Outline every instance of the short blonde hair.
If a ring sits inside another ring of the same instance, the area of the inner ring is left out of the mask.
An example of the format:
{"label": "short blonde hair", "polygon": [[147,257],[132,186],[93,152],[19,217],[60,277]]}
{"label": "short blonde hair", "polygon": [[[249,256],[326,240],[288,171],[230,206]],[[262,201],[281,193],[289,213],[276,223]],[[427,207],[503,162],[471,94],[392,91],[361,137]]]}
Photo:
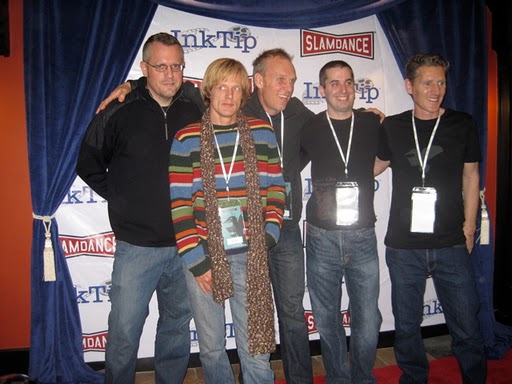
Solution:
{"label": "short blonde hair", "polygon": [[207,68],[203,79],[200,92],[203,99],[206,104],[209,105],[211,93],[212,89],[224,80],[233,77],[240,76],[242,91],[242,102],[241,106],[243,106],[250,96],[250,87],[247,70],[242,63],[234,59],[228,58],[219,58],[211,63]]}

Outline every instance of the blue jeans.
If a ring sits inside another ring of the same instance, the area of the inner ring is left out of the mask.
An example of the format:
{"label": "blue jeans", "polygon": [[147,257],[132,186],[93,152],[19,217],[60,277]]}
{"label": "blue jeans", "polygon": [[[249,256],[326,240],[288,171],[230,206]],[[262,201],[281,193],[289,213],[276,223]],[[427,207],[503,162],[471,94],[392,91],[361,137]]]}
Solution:
{"label": "blue jeans", "polygon": [[105,383],[129,384],[134,382],[136,362],[140,338],[146,318],[149,312],[149,304],[155,289],[157,293],[159,316],[157,327],[155,346],[155,382],[160,384],[169,383],[181,384],[186,373],[190,351],[190,334],[189,325],[191,314],[182,262],[175,247],[141,247],[118,241],[116,247],[112,276],[112,285],[109,293],[111,306],[108,322],[109,329],[106,351]]}
{"label": "blue jeans", "polygon": [[429,367],[420,330],[423,314],[423,301],[427,277],[431,275],[452,339],[452,351],[458,362],[464,383],[485,383],[487,364],[479,328],[478,312],[479,305],[471,258],[464,244],[456,247],[437,249],[386,249],[386,260],[389,270],[392,286],[392,305],[395,322],[395,343],[394,348],[396,360],[403,373],[399,383],[427,383]]}
{"label": "blue jeans", "polygon": [[288,384],[309,384],[313,382],[312,366],[309,345],[309,339],[303,304],[305,289],[304,255],[300,228],[297,224],[293,228],[281,230],[279,243],[269,251],[269,267],[279,324],[280,343],[284,374]]}
{"label": "blue jeans", "polygon": [[[201,363],[206,384],[234,384],[235,382],[229,359],[226,352],[226,334],[224,306],[214,301],[212,293],[206,294],[201,290],[195,278],[190,271],[185,270],[186,279],[199,345]],[[227,256],[234,288],[234,295],[229,300],[235,331],[237,349],[243,376],[244,384],[274,384],[274,375],[270,365],[270,354],[251,355],[249,351],[246,282],[247,253],[241,253]]]}
{"label": "blue jeans", "polygon": [[[379,334],[382,318],[378,307],[379,285],[379,265],[375,232],[374,227],[357,230],[326,230],[307,224],[307,279],[313,314],[320,337],[323,361],[326,373],[326,383],[331,384],[352,383],[356,384],[377,383],[372,372],[375,360]],[[344,278],[350,303],[349,308],[351,329],[350,346],[350,369],[348,365],[346,335],[344,330],[341,310],[342,288]]]}

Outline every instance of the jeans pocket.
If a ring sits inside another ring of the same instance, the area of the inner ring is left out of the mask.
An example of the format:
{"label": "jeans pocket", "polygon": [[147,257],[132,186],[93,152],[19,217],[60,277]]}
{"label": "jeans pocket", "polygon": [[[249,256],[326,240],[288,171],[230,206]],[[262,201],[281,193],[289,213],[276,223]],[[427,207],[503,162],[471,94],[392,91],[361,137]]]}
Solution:
{"label": "jeans pocket", "polygon": [[326,230],[319,228],[308,223],[307,226],[307,232],[306,230],[307,236],[311,236],[313,238],[317,238],[323,236],[323,235],[326,231]]}
{"label": "jeans pocket", "polygon": [[356,231],[358,237],[363,240],[366,241],[376,241],[376,235],[375,230],[372,226],[372,228],[364,228]]}

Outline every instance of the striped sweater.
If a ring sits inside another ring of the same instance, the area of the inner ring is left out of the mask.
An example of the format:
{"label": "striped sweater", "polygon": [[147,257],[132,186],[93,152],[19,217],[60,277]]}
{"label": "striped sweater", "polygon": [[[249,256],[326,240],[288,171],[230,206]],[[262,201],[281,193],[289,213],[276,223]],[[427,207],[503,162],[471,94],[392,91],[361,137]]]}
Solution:
{"label": "striped sweater", "polygon": [[[172,218],[176,235],[178,251],[185,264],[196,277],[208,271],[211,266],[207,242],[208,235],[205,216],[202,177],[200,159],[200,144],[201,122],[196,122],[180,130],[176,135],[171,148],[169,172]],[[269,248],[275,245],[279,238],[284,206],[284,186],[274,131],[266,122],[252,118],[247,118],[255,144],[258,161],[260,192],[264,217],[267,242]],[[215,147],[216,183],[217,195],[219,202],[228,198],[240,200],[246,228],[248,228],[247,217],[247,200],[245,184],[244,159],[240,143],[238,144],[232,172],[229,181],[229,193],[217,149]],[[222,156],[225,172],[229,173],[235,147],[238,129],[235,125],[225,127],[213,126]]]}

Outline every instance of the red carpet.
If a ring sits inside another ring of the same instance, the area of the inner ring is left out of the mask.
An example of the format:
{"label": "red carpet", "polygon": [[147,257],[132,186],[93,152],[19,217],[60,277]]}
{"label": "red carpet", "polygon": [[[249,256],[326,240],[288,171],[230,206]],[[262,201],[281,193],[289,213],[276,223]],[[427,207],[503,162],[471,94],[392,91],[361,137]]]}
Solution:
{"label": "red carpet", "polygon": [[[436,384],[461,384],[462,382],[457,363],[454,357],[452,356],[430,361],[429,383]],[[512,384],[512,349],[510,349],[505,357],[500,360],[488,360],[488,375],[487,384]],[[400,376],[401,372],[397,366],[391,366],[387,367],[374,369],[374,374],[377,378],[378,384],[397,384]],[[314,384],[325,384],[325,380],[323,376],[321,377],[315,377]],[[285,384],[284,380],[276,381],[276,384]]]}

